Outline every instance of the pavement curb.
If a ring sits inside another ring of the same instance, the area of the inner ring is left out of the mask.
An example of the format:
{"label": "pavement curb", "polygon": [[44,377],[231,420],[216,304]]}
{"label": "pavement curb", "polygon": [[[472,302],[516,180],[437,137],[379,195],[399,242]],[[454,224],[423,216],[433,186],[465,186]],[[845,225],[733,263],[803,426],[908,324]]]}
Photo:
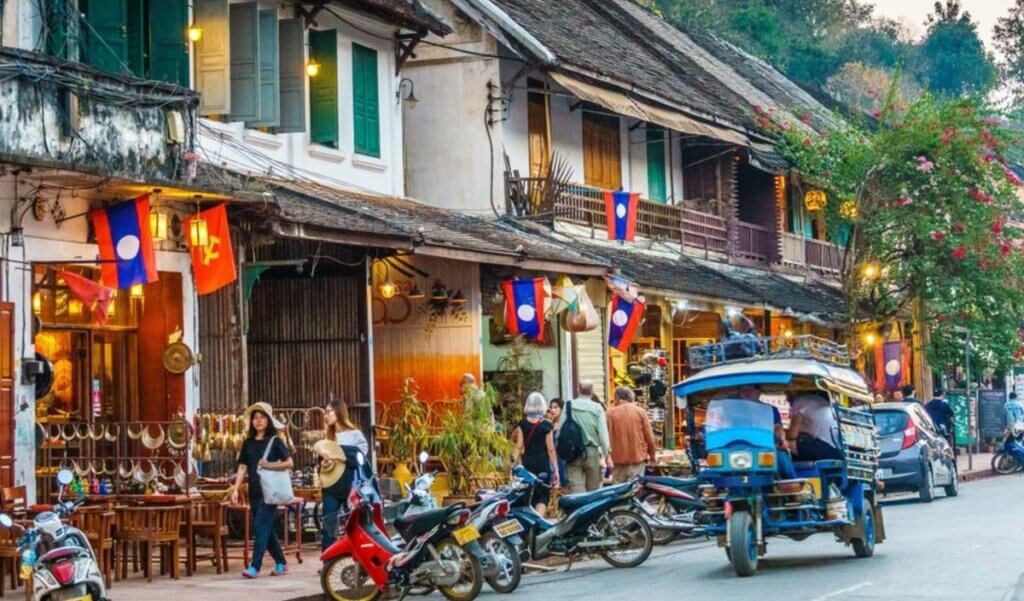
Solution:
{"label": "pavement curb", "polygon": [[960,476],[960,482],[972,482],[993,477],[997,475],[995,471],[991,469],[983,469],[965,473]]}

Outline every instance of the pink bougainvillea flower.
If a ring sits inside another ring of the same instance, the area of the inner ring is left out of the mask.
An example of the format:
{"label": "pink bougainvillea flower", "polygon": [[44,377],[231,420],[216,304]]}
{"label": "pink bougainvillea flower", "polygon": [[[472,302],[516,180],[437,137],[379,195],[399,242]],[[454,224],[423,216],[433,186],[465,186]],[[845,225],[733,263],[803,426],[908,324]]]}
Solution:
{"label": "pink bougainvillea flower", "polygon": [[987,162],[990,162],[997,159],[998,155],[993,152],[989,152],[984,155],[983,156],[983,160]]}
{"label": "pink bougainvillea flower", "polygon": [[997,235],[1002,234],[1003,230],[1002,223],[998,220],[992,224],[991,229],[992,233]]}
{"label": "pink bougainvillea flower", "polygon": [[894,201],[895,206],[900,207],[908,205],[910,203],[910,199],[907,197],[900,197]]}
{"label": "pink bougainvillea flower", "polygon": [[828,170],[827,170],[823,172],[822,177],[825,179],[829,179],[831,176],[831,172]]}
{"label": "pink bougainvillea flower", "polygon": [[963,234],[965,231],[965,226],[962,224],[953,224],[953,232],[959,234]]}
{"label": "pink bougainvillea flower", "polygon": [[994,148],[998,145],[998,141],[991,133],[988,129],[982,129],[981,136],[984,141],[986,146],[990,148]]}
{"label": "pink bougainvillea flower", "polygon": [[810,147],[812,144],[812,142],[810,138],[805,138],[803,141],[803,145],[806,147]]}
{"label": "pink bougainvillea flower", "polygon": [[932,232],[930,236],[932,240],[937,241],[941,241],[945,239],[947,234],[943,231],[937,231]]}
{"label": "pink bougainvillea flower", "polygon": [[872,112],[872,114],[873,118],[878,119],[880,119],[883,115],[883,111],[879,110],[876,110]]}
{"label": "pink bougainvillea flower", "polygon": [[966,246],[961,245],[953,249],[951,253],[952,258],[959,260],[964,259],[967,255],[967,250]]}
{"label": "pink bougainvillea flower", "polygon": [[992,203],[992,198],[987,194],[982,191],[976,187],[972,187],[968,192],[971,197],[975,200],[984,204],[988,204]]}
{"label": "pink bougainvillea flower", "polygon": [[1010,254],[1012,250],[1012,246],[1008,243],[1004,241],[1000,245],[1000,254],[1005,257]]}
{"label": "pink bougainvillea flower", "polygon": [[1004,164],[1003,167],[1004,172],[1008,181],[1015,186],[1020,186],[1024,183],[1021,179],[1011,168]]}
{"label": "pink bougainvillea flower", "polygon": [[944,130],[941,136],[941,140],[944,145],[949,145],[956,136],[957,132],[955,128],[949,127]]}
{"label": "pink bougainvillea flower", "polygon": [[802,122],[806,124],[810,124],[811,122],[811,117],[810,113],[804,112],[800,117]]}
{"label": "pink bougainvillea flower", "polygon": [[918,166],[917,169],[922,172],[928,172],[935,168],[935,164],[926,157],[922,155],[917,158],[918,162]]}

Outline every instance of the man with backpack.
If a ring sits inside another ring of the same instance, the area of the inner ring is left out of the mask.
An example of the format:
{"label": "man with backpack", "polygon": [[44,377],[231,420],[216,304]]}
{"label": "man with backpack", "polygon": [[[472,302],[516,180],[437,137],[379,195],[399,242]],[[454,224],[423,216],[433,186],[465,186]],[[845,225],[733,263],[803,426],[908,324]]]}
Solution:
{"label": "man with backpack", "polygon": [[556,451],[559,457],[567,462],[568,486],[570,493],[575,493],[591,491],[601,487],[603,480],[603,464],[612,469],[611,450],[605,411],[602,406],[590,399],[593,393],[593,382],[581,381],[578,386],[578,397],[566,403],[559,424],[559,436]]}

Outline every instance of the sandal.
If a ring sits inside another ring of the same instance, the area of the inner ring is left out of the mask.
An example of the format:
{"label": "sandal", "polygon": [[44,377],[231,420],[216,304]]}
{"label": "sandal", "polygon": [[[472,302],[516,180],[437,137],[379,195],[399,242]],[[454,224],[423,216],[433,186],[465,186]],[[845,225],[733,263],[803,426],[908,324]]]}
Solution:
{"label": "sandal", "polygon": [[271,575],[272,576],[281,576],[286,575],[290,573],[290,567],[286,564],[278,564],[275,568]]}
{"label": "sandal", "polygon": [[244,578],[253,579],[257,578],[259,576],[259,572],[253,567],[249,567],[241,573]]}

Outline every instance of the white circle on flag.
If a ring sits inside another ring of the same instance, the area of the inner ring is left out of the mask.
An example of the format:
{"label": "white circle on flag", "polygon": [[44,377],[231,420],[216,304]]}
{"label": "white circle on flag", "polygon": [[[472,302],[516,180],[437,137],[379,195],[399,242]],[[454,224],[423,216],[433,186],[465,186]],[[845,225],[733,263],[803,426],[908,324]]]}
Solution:
{"label": "white circle on flag", "polygon": [[535,309],[529,305],[523,304],[518,307],[517,311],[517,315],[521,321],[527,322],[531,322],[535,319],[536,313]]}
{"label": "white circle on flag", "polygon": [[119,258],[126,261],[133,259],[138,255],[140,248],[140,241],[138,237],[133,235],[126,235],[118,240],[116,246],[116,253]]}
{"label": "white circle on flag", "polygon": [[615,325],[619,327],[624,327],[628,321],[628,317],[625,311],[618,309],[613,313],[612,320]]}
{"label": "white circle on flag", "polygon": [[899,374],[901,370],[901,364],[899,360],[895,359],[892,359],[885,364],[885,372],[890,376],[895,376]]}
{"label": "white circle on flag", "polygon": [[619,219],[626,217],[627,210],[626,205],[619,203],[616,207],[616,214]]}

